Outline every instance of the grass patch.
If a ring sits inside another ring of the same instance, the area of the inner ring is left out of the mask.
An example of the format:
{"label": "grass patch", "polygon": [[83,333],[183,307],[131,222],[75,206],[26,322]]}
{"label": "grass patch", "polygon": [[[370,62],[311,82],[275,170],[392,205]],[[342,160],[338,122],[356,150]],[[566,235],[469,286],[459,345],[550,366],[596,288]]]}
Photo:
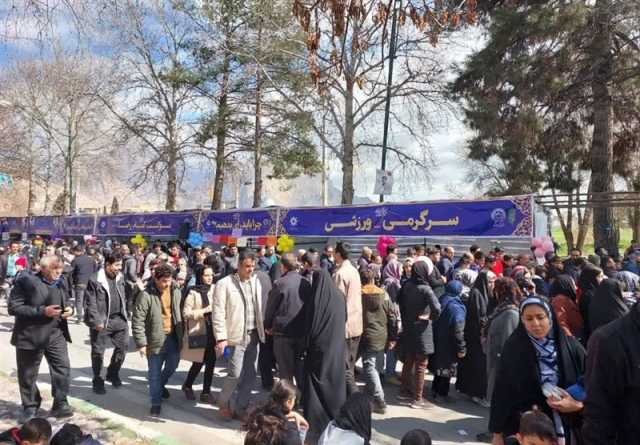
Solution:
{"label": "grass patch", "polygon": [[[552,237],[560,246],[559,255],[568,255],[567,247],[567,243],[563,233],[561,227],[554,227],[552,230]],[[630,228],[620,228],[620,236],[619,249],[622,251],[626,250],[630,244],[633,234],[633,230]],[[591,225],[588,230],[587,236],[582,250],[584,255],[593,254],[595,250],[593,236],[593,230]],[[574,236],[577,236],[577,232],[574,232]]]}

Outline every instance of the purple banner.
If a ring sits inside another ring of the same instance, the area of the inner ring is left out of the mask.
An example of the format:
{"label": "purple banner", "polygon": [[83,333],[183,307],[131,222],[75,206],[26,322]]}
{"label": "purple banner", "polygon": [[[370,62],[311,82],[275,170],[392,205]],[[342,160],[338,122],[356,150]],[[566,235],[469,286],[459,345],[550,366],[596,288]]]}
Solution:
{"label": "purple banner", "polygon": [[74,236],[93,235],[95,227],[95,216],[91,215],[82,215],[80,216],[67,216],[62,218],[60,230],[60,235],[67,236]]}
{"label": "purple banner", "polygon": [[174,213],[123,214],[119,215],[99,216],[96,229],[97,235],[104,236],[134,236],[138,234],[152,237],[156,236],[177,237],[183,224],[190,224],[190,228],[187,232],[195,229],[197,224],[197,213],[187,212],[178,212]]}
{"label": "purple banner", "polygon": [[61,217],[55,216],[36,216],[28,218],[28,230],[29,234],[40,235],[46,235],[57,236],[59,232],[59,226]]}
{"label": "purple banner", "polygon": [[293,236],[330,236],[334,237],[391,235],[396,236],[414,236],[418,237],[437,236],[508,237],[531,237],[533,228],[532,199],[529,195],[511,198],[481,201],[455,201],[400,204],[387,204],[351,207],[313,208],[294,208],[281,210],[279,234],[286,233]]}
{"label": "purple banner", "polygon": [[249,237],[275,235],[276,223],[278,216],[279,209],[274,209],[270,210],[245,210],[223,211],[214,211],[203,213],[202,218],[202,232],[214,235],[232,235],[238,237]]}
{"label": "purple banner", "polygon": [[27,231],[27,219],[22,217],[4,217],[0,219],[0,232],[22,233]]}

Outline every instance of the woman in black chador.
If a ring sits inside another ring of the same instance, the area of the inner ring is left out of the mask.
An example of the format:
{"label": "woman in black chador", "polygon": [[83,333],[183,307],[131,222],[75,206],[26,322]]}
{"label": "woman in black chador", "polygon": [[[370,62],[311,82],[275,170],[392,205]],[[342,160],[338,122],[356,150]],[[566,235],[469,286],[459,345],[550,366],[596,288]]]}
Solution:
{"label": "woman in black chador", "polygon": [[489,314],[488,309],[490,301],[494,299],[493,292],[496,275],[490,271],[482,271],[477,278],[466,302],[465,342],[467,346],[467,355],[459,362],[456,387],[460,392],[472,397],[476,403],[487,405],[487,371],[486,356],[481,343],[482,333],[486,326]]}
{"label": "woman in black chador", "polygon": [[312,279],[313,302],[305,302],[307,313],[307,354],[305,358],[305,371],[302,400],[304,415],[311,427],[306,439],[311,443],[315,443],[331,420],[336,418],[347,398],[345,374],[345,337],[346,309],[345,298],[326,271],[315,270]]}

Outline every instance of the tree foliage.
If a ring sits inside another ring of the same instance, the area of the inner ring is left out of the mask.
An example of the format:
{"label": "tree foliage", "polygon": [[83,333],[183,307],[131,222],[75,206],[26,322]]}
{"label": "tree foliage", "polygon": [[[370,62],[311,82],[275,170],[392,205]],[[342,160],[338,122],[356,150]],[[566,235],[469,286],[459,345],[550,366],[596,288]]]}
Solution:
{"label": "tree foliage", "polygon": [[[468,157],[481,167],[481,173],[473,174],[480,186],[494,194],[515,194],[548,190],[554,193],[575,193],[583,191],[603,192],[613,187],[613,169],[607,170],[614,157],[607,147],[618,146],[618,156],[630,151],[633,138],[629,139],[628,117],[637,103],[630,92],[636,91],[632,73],[639,74],[638,32],[630,24],[635,20],[629,14],[638,8],[636,3],[623,0],[611,2],[613,18],[608,16],[606,23],[613,31],[609,49],[611,70],[604,82],[610,92],[611,119],[613,132],[602,139],[599,129],[608,127],[608,118],[598,114],[604,107],[596,102],[602,62],[596,55],[598,38],[594,36],[594,24],[598,22],[603,5],[599,2],[570,2],[549,0],[517,5],[511,2],[501,2],[489,11],[488,38],[485,47],[470,57],[451,86],[452,95],[461,101],[467,125],[475,132],[467,145]],[[597,215],[596,228],[608,225],[610,231],[609,215]],[[595,243],[607,244],[601,232]],[[578,213],[581,226],[589,221]],[[566,218],[573,217],[570,209]]]}

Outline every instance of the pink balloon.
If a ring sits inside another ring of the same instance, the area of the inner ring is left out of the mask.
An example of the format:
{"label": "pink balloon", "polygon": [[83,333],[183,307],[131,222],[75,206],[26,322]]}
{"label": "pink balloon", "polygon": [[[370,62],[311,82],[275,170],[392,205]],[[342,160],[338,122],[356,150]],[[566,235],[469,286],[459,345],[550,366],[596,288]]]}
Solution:
{"label": "pink balloon", "polygon": [[543,242],[541,238],[537,237],[534,237],[532,241],[532,246],[537,247],[541,247]]}
{"label": "pink balloon", "polygon": [[534,253],[536,257],[544,257],[545,251],[540,247],[536,247]]}
{"label": "pink balloon", "polygon": [[545,240],[542,245],[541,247],[544,252],[553,252],[554,250],[554,246],[552,241],[550,240]]}

